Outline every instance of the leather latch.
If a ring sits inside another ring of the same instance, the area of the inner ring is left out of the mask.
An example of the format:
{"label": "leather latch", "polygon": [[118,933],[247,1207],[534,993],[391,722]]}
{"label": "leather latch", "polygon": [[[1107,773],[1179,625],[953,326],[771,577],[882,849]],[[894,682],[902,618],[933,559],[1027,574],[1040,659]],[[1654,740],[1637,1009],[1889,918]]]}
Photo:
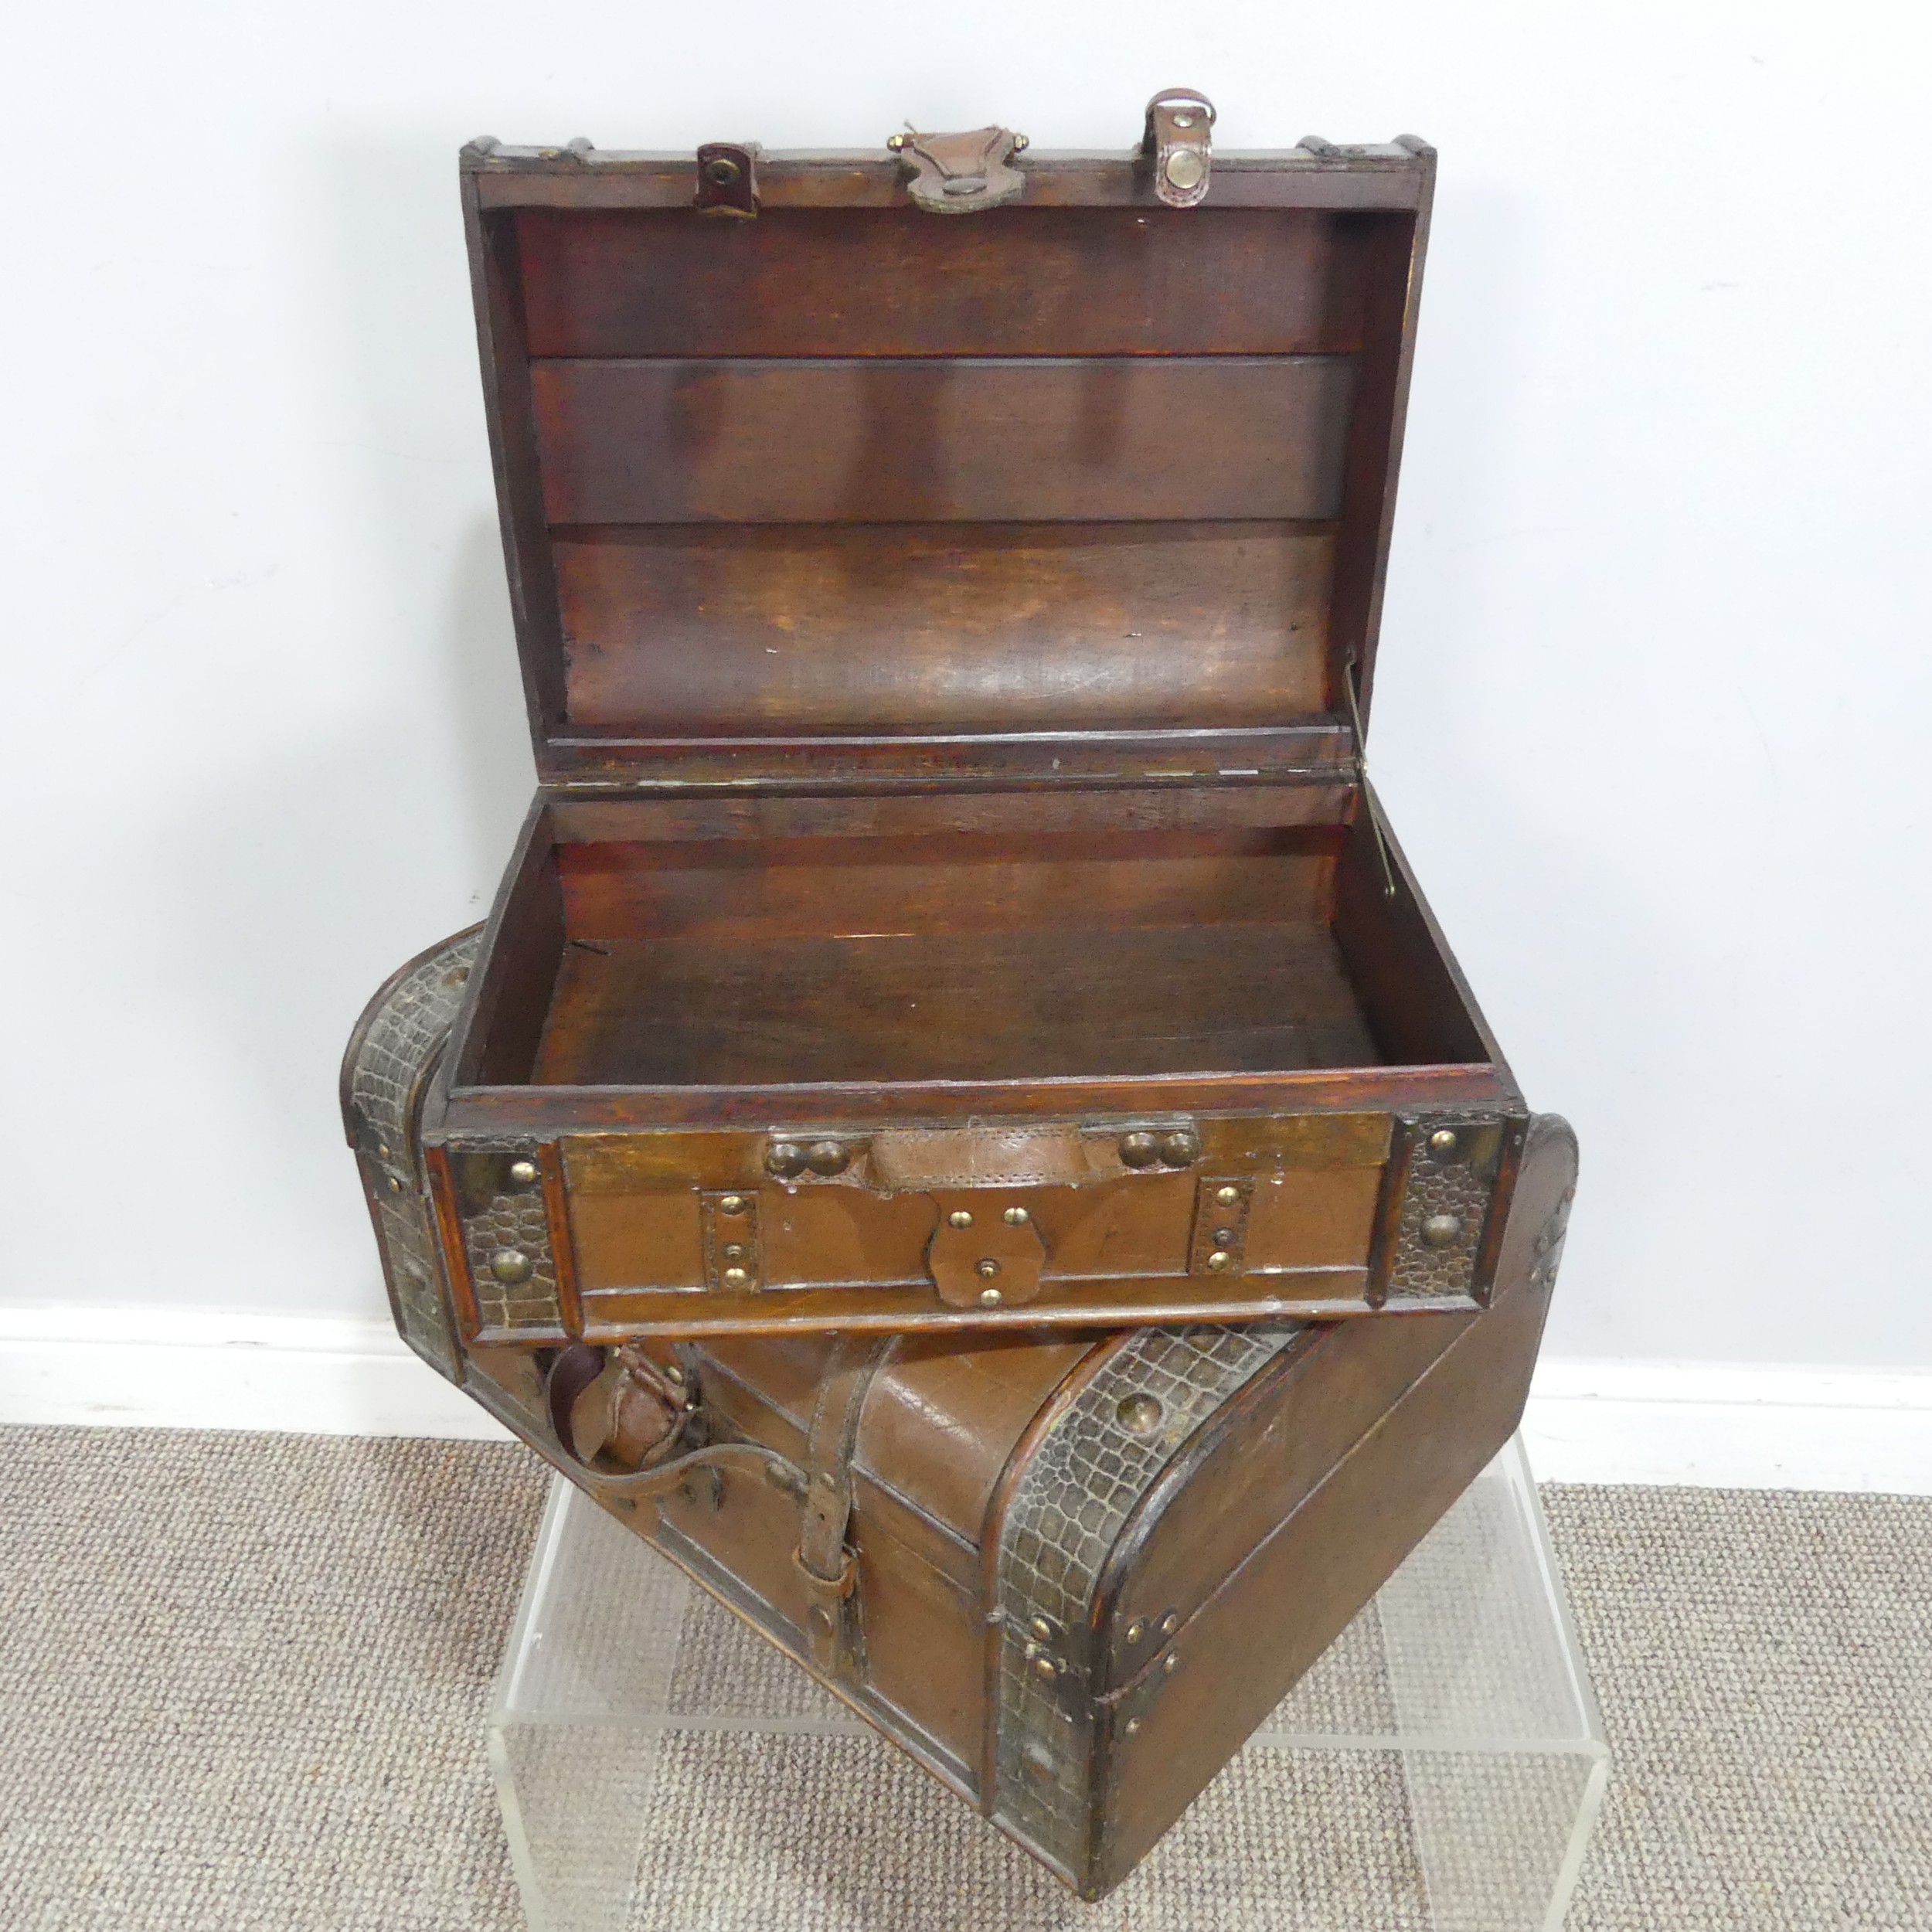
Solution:
{"label": "leather latch", "polygon": [[928,1265],[940,1298],[951,1307],[988,1309],[1028,1304],[1037,1297],[1046,1255],[1044,1243],[1025,1201],[997,1189],[934,1191],[932,1196],[937,1208],[937,1222],[927,1250]]}
{"label": "leather latch", "polygon": [[1151,164],[1153,189],[1162,202],[1171,207],[1184,209],[1199,204],[1208,193],[1211,172],[1211,130],[1216,117],[1213,106],[1199,90],[1177,87],[1162,90],[1148,103],[1142,151]]}
{"label": "leather latch", "polygon": [[886,145],[913,174],[907,190],[914,203],[930,213],[958,214],[980,212],[1015,201],[1025,192],[1025,175],[1009,163],[1029,145],[1027,137],[996,126],[963,133],[932,134],[910,131],[890,137]]}
{"label": "leather latch", "polygon": [[736,219],[755,219],[760,212],[756,166],[762,151],[760,143],[713,142],[701,145],[696,151],[697,182],[694,206],[699,214]]}

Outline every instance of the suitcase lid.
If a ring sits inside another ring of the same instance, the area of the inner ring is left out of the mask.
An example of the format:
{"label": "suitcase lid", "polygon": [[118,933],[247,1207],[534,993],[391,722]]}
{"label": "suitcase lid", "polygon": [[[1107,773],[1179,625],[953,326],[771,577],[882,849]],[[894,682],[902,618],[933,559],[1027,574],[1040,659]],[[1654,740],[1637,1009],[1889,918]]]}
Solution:
{"label": "suitcase lid", "polygon": [[1372,663],[1434,158],[1423,142],[1229,154],[1211,146],[1212,108],[1185,90],[1151,103],[1142,148],[1116,154],[1041,153],[1004,130],[899,137],[897,151],[772,154],[727,142],[679,155],[471,143],[461,155],[485,384],[520,655],[540,777],[574,787],[781,787],[1332,781],[1353,770]]}

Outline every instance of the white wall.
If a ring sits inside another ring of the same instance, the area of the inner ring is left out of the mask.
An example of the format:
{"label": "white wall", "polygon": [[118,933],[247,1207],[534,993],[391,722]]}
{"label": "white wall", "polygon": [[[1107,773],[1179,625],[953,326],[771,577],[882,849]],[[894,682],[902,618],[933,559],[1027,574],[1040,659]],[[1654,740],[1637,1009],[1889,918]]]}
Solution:
{"label": "white wall", "polygon": [[1039,4],[973,14],[876,5],[341,3],[322,10],[107,3],[18,16],[6,82],[6,502],[5,1128],[10,1198],[0,1299],[379,1312],[372,1244],[334,1116],[336,1055],[366,994],[403,957],[481,913],[532,785],[495,533],[454,186],[454,150],[471,134],[682,148],[719,135],[809,146],[870,142],[899,125],[1009,122],[1046,146],[1128,144],[1157,83],[1204,86],[1230,147],[1425,133],[1444,159],[1373,742],[1392,813],[1533,1100],[1577,1121],[1587,1165],[1552,1345],[1560,1355],[1930,1364],[1926,1046],[1928,308],[1922,10],[1881,5],[1393,4],[1364,8]]}

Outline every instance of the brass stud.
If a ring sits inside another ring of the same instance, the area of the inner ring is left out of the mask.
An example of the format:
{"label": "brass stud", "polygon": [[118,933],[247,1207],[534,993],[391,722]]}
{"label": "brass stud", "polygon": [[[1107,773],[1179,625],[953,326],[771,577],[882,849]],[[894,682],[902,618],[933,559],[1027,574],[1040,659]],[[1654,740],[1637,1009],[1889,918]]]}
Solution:
{"label": "brass stud", "polygon": [[1235,1239],[1235,1230],[1231,1226],[1215,1230],[1213,1238],[1217,1247],[1230,1247]]}
{"label": "brass stud", "polygon": [[1165,1636],[1171,1636],[1178,1630],[1179,1621],[1178,1613],[1171,1611],[1162,1618],[1160,1626],[1162,1634]]}
{"label": "brass stud", "polygon": [[889,150],[896,153],[902,151],[910,145],[910,137],[904,134],[895,134],[888,137],[886,144]]}
{"label": "brass stud", "polygon": [[1147,1132],[1134,1132],[1124,1135],[1119,1145],[1119,1156],[1123,1164],[1131,1168],[1145,1169],[1157,1164],[1160,1158],[1158,1145],[1155,1135]]}
{"label": "brass stud", "polygon": [[1226,1270],[1230,1264],[1232,1257],[1230,1253],[1224,1250],[1216,1250],[1207,1257],[1206,1266],[1212,1271],[1219,1272]]}
{"label": "brass stud", "polygon": [[1127,1734],[1131,1736],[1138,1734],[1141,1727],[1142,1720],[1137,1716],[1128,1719],[1124,1728]]}
{"label": "brass stud", "polygon": [[1015,1206],[1004,1209],[1002,1218],[1006,1223],[1015,1226],[1024,1225],[1030,1220],[1029,1211],[1026,1207]]}
{"label": "brass stud", "polygon": [[1446,1158],[1456,1151],[1458,1145],[1458,1137],[1454,1131],[1444,1128],[1436,1131],[1430,1135],[1428,1144],[1431,1151],[1439,1158]]}
{"label": "brass stud", "polygon": [[1240,1198],[1240,1189],[1236,1185],[1228,1185],[1221,1187],[1216,1190],[1215,1199],[1219,1204],[1224,1206],[1236,1205]]}
{"label": "brass stud", "polygon": [[1198,1136],[1190,1129],[1175,1129],[1163,1133],[1158,1138],[1158,1151],[1162,1161],[1169,1166],[1181,1167],[1189,1165],[1199,1156],[1201,1147]]}
{"label": "brass stud", "polygon": [[1159,1427],[1165,1415],[1162,1403],[1155,1398],[1142,1392],[1123,1398],[1117,1406],[1116,1414],[1120,1423],[1131,1434],[1141,1437],[1153,1434]]}
{"label": "brass stud", "polygon": [[533,1271],[533,1266],[529,1257],[521,1250],[505,1247],[492,1255],[488,1265],[492,1274],[498,1281],[508,1284],[519,1284],[529,1279]]}
{"label": "brass stud", "polygon": [[1002,1292],[995,1288],[988,1288],[981,1291],[978,1298],[982,1305],[991,1307],[1000,1305],[1003,1300]]}
{"label": "brass stud", "polygon": [[1451,1213],[1430,1216],[1422,1223],[1420,1232],[1423,1243],[1431,1248],[1440,1249],[1451,1246],[1459,1239],[1463,1231],[1463,1223],[1461,1217]]}
{"label": "brass stud", "polygon": [[721,1198],[718,1203],[719,1211],[724,1214],[734,1216],[743,1214],[746,1210],[747,1204],[745,1196],[736,1194],[729,1194]]}
{"label": "brass stud", "polygon": [[997,1277],[1001,1271],[1000,1262],[991,1257],[981,1259],[976,1265],[975,1271],[982,1278],[989,1280]]}
{"label": "brass stud", "polygon": [[399,1194],[403,1191],[403,1183],[400,1179],[393,1175],[388,1177],[387,1182],[388,1188],[392,1193]]}
{"label": "brass stud", "polygon": [[379,1159],[386,1160],[390,1158],[390,1150],[387,1145],[378,1142],[376,1150],[376,1155]]}
{"label": "brass stud", "polygon": [[1163,1660],[1162,1668],[1165,1674],[1172,1675],[1178,1668],[1181,1661],[1177,1653],[1170,1651]]}
{"label": "brass stud", "polygon": [[1015,134],[1013,138],[1012,151],[1016,154],[1026,151],[1030,145],[1030,138],[1023,134]]}
{"label": "brass stud", "polygon": [[682,1368],[674,1363],[664,1365],[662,1372],[665,1379],[675,1386],[682,1386],[686,1379]]}
{"label": "brass stud", "polygon": [[822,1140],[812,1144],[806,1156],[807,1163],[814,1172],[825,1177],[833,1176],[844,1171],[849,1164],[850,1151],[838,1141]]}
{"label": "brass stud", "polygon": [[1173,125],[1178,128],[1185,129],[1192,127],[1194,117],[1191,113],[1175,113],[1172,117]]}
{"label": "brass stud", "polygon": [[953,1211],[947,1216],[948,1225],[959,1230],[968,1228],[973,1225],[974,1217],[971,1211],[961,1209]]}
{"label": "brass stud", "polygon": [[767,1153],[765,1165],[769,1172],[779,1179],[792,1179],[804,1170],[807,1162],[806,1151],[795,1142],[781,1141],[773,1144]]}
{"label": "brass stud", "polygon": [[747,1250],[744,1244],[738,1243],[729,1243],[723,1249],[723,1257],[728,1262],[742,1261],[745,1257]]}
{"label": "brass stud", "polygon": [[1043,1616],[1036,1616],[1030,1620],[1029,1627],[1034,1636],[1043,1643],[1052,1641],[1057,1634],[1056,1628],[1049,1620]]}
{"label": "brass stud", "polygon": [[733,1288],[742,1287],[747,1284],[750,1278],[748,1271],[741,1266],[727,1267],[723,1272],[722,1280],[725,1286]]}
{"label": "brass stud", "polygon": [[709,179],[718,186],[730,186],[740,179],[741,172],[737,164],[727,158],[717,156],[707,164],[706,172]]}
{"label": "brass stud", "polygon": [[1198,152],[1191,148],[1182,148],[1170,155],[1166,168],[1167,179],[1173,187],[1184,192],[1189,191],[1199,185],[1206,175],[1206,165]]}
{"label": "brass stud", "polygon": [[536,1182],[540,1179],[540,1171],[536,1163],[529,1159],[520,1159],[512,1162],[509,1170],[509,1179],[518,1186],[529,1186]]}
{"label": "brass stud", "polygon": [[1137,1618],[1130,1624],[1125,1634],[1126,1641],[1130,1645],[1139,1644],[1145,1634],[1145,1624],[1144,1620]]}
{"label": "brass stud", "polygon": [[1032,1666],[1036,1675],[1044,1682],[1052,1682],[1059,1673],[1059,1666],[1052,1657],[1043,1655],[1035,1658]]}

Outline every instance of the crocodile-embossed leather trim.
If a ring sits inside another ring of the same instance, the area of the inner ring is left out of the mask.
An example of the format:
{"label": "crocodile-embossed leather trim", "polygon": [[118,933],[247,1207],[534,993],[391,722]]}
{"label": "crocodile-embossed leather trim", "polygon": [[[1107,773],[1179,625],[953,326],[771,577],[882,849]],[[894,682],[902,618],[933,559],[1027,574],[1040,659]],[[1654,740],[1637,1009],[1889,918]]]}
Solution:
{"label": "crocodile-embossed leather trim", "polygon": [[1087,1620],[1100,1573],[1134,1507],[1200,1426],[1290,1343],[1299,1324],[1145,1329],[1109,1357],[1042,1439],[1012,1491],[1002,1526],[996,1564],[999,1638],[995,1759],[995,1814],[1077,1879],[1084,1863],[1094,1803],[1090,1777],[1095,1658]]}
{"label": "crocodile-embossed leather trim", "polygon": [[544,1175],[546,1149],[536,1140],[494,1141],[487,1148],[450,1146],[446,1151],[467,1270],[480,1335],[560,1338],[569,1332],[560,1259],[554,1248]]}
{"label": "crocodile-embossed leather trim", "polygon": [[1485,1284],[1478,1275],[1506,1154],[1524,1124],[1499,1116],[1440,1114],[1406,1117],[1400,1122],[1392,1162],[1393,1196],[1386,1243],[1386,1294],[1390,1302],[1447,1298],[1478,1298]]}
{"label": "crocodile-embossed leather trim", "polygon": [[461,1370],[455,1321],[439,1256],[432,1214],[416,1145],[416,1123],[423,1089],[449,1034],[479,944],[480,933],[472,930],[422,955],[377,995],[352,1039],[344,1079],[345,1123],[359,1158],[375,1219],[394,1318],[403,1338],[442,1373],[457,1380]]}

